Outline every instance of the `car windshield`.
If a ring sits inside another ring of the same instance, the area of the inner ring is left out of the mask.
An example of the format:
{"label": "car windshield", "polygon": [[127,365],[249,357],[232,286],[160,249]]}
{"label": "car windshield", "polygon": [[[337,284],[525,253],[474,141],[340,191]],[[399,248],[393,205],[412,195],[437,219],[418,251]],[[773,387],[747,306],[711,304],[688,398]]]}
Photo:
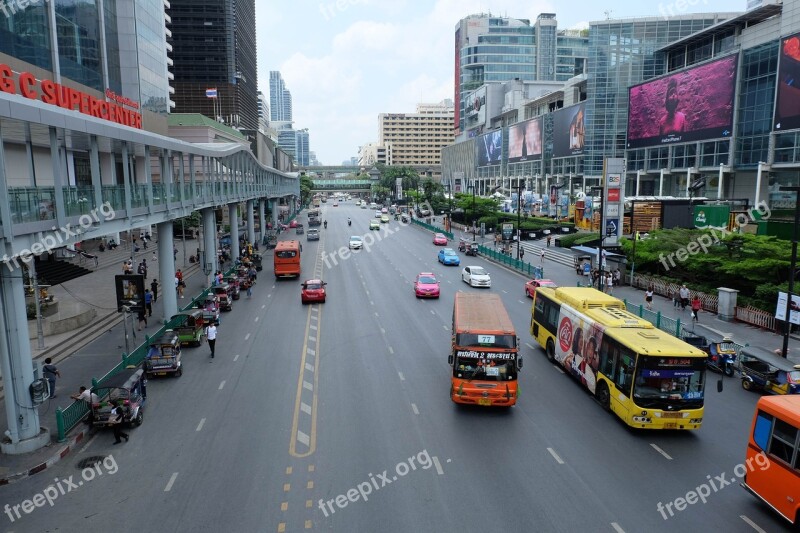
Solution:
{"label": "car windshield", "polygon": [[444,239],[445,237],[445,236],[441,234],[437,234],[434,236],[438,239]]}
{"label": "car windshield", "polygon": [[481,267],[472,267],[471,270],[471,274],[474,275],[487,275],[487,272]]}
{"label": "car windshield", "polygon": [[434,278],[436,277],[428,276],[421,276],[418,278],[418,282],[422,284],[436,284],[437,282],[438,281]]}
{"label": "car windshield", "polygon": [[360,236],[351,236],[350,239],[352,241],[356,241],[360,242],[362,240]]}
{"label": "car windshield", "polygon": [[317,290],[323,288],[323,285],[319,283],[307,283],[306,285],[306,289]]}
{"label": "car windshield", "polygon": [[443,255],[451,256],[455,256],[457,254],[452,250],[447,249],[449,250],[443,250]]}

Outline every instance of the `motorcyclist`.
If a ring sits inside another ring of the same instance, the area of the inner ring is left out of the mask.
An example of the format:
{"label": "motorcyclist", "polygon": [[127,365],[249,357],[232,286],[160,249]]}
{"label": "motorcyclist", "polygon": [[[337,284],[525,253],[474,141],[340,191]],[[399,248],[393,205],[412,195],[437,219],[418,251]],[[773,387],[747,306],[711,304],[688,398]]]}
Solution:
{"label": "motorcyclist", "polygon": [[348,226],[351,226],[351,220],[349,216],[348,219]]}
{"label": "motorcyclist", "polygon": [[327,229],[327,226],[328,224],[326,219],[323,224],[324,224],[324,228]]}

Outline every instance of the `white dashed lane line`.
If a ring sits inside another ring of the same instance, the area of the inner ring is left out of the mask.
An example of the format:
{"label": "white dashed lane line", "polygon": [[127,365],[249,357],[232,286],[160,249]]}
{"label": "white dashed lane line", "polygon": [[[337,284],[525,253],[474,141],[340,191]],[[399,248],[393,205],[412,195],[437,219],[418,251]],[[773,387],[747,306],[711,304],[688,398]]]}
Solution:
{"label": "white dashed lane line", "polygon": [[202,418],[199,423],[196,429],[196,433],[197,432],[201,431],[203,427],[206,420],[206,418]]}
{"label": "white dashed lane line", "polygon": [[218,388],[218,390],[222,390],[225,385],[226,381],[224,379],[220,384]]}
{"label": "white dashed lane line", "polygon": [[178,472],[174,472],[176,473],[173,473],[164,489],[164,492],[169,492],[171,489],[178,475]]}
{"label": "white dashed lane line", "polygon": [[662,449],[660,447],[653,443],[649,445],[656,451],[668,460],[672,460],[673,458]]}
{"label": "white dashed lane line", "polygon": [[547,448],[547,450],[557,462],[559,464],[564,464],[564,462],[560,457],[555,451],[553,448]]}

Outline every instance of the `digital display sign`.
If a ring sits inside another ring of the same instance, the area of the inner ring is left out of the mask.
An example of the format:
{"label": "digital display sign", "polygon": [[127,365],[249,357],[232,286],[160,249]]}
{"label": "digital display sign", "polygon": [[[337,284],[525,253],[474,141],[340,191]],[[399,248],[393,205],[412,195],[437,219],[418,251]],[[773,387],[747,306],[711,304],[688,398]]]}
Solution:
{"label": "digital display sign", "polygon": [[583,154],[585,142],[585,103],[577,104],[557,111],[553,113],[553,157],[563,157]]}
{"label": "digital display sign", "polygon": [[712,62],[631,87],[629,93],[627,148],[634,148],[727,137],[731,137],[732,129],[738,53]]}
{"label": "digital display sign", "polygon": [[503,142],[502,130],[497,130],[485,134],[476,138],[476,161],[478,167],[500,165],[502,157],[502,140]]}
{"label": "digital display sign", "polygon": [[542,155],[542,122],[540,117],[539,117],[512,125],[508,129],[509,142],[508,151],[508,162],[510,163],[541,159]]}
{"label": "digital display sign", "polygon": [[774,129],[781,131],[796,129],[800,128],[800,34],[796,34],[782,40],[778,71],[778,79],[777,98],[775,108]]}

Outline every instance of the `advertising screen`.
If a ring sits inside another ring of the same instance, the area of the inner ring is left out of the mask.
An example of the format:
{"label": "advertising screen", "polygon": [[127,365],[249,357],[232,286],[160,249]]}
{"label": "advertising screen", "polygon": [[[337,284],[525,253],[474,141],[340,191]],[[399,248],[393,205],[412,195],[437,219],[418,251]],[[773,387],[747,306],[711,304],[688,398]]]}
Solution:
{"label": "advertising screen", "polygon": [[476,138],[476,161],[478,167],[500,165],[502,153],[502,130],[496,130]]}
{"label": "advertising screen", "polygon": [[568,107],[557,111],[553,113],[553,157],[564,157],[574,155],[579,155],[583,153],[585,140],[585,104],[582,103],[577,105]]}
{"label": "advertising screen", "polygon": [[738,54],[734,55],[632,87],[629,91],[629,110],[627,140],[627,148],[634,148],[681,142],[686,142],[731,136]]}
{"label": "advertising screen", "polygon": [[782,131],[800,128],[800,34],[796,34],[782,40],[778,71],[778,80],[777,99],[775,108],[774,129]]}
{"label": "advertising screen", "polygon": [[508,163],[542,159],[542,137],[541,118],[538,117],[533,119],[512,125],[508,130],[509,139],[508,154]]}

